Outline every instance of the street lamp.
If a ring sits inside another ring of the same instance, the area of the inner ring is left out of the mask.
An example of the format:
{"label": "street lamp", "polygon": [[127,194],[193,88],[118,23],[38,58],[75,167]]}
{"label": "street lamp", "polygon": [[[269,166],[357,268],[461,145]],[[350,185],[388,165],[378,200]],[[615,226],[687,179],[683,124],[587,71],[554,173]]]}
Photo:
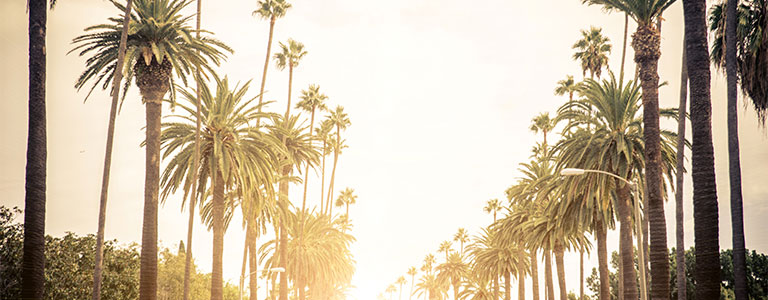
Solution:
{"label": "street lamp", "polygon": [[634,210],[636,223],[638,251],[638,256],[640,263],[640,278],[641,300],[647,300],[646,272],[645,253],[644,247],[642,246],[643,234],[641,226],[642,222],[642,216],[640,213],[639,202],[638,198],[639,190],[637,185],[615,174],[609,172],[598,170],[594,170],[574,168],[565,168],[559,173],[563,176],[573,176],[582,175],[585,173],[596,173],[611,176],[625,182],[635,193]]}
{"label": "street lamp", "polygon": [[[276,268],[271,268],[266,270],[266,272],[271,273],[280,273],[285,272],[285,268],[281,267],[274,267]],[[259,271],[255,271],[243,276],[241,276],[241,281],[239,282],[244,283],[245,279],[254,274],[258,272]],[[243,289],[242,283],[240,287],[239,290],[239,299],[242,300],[243,298]]]}

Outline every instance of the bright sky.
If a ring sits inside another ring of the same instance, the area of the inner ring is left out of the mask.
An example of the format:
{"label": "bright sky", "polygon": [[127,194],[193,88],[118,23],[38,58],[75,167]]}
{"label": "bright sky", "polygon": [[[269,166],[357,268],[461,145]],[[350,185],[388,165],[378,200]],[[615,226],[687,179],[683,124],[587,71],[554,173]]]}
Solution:
{"label": "bright sky", "polygon": [[[359,196],[358,203],[350,209],[357,242],[352,246],[357,265],[351,299],[373,299],[411,266],[420,266],[424,255],[436,252],[439,242],[450,239],[460,226],[475,234],[492,219],[481,210],[488,198],[504,198],[503,192],[519,175],[516,164],[527,161],[532,145],[541,138],[528,130],[531,117],[543,111],[553,112],[566,98],[552,95],[556,82],[569,74],[581,79],[579,65],[571,59],[571,45],[580,37],[579,30],[598,25],[615,45],[609,65],[618,72],[624,16],[603,14],[598,7],[581,6],[579,1],[513,1],[397,0],[384,2],[351,0],[296,1],[286,17],[277,21],[274,46],[290,37],[304,43],[309,53],[294,73],[294,96],[311,84],[319,84],[330,100],[330,106],[341,105],[348,111],[353,126],[343,133],[349,145],[338,163],[336,191],[351,186]],[[71,47],[70,41],[89,25],[99,24],[118,13],[107,1],[62,0],[48,18],[48,62],[47,85],[48,117],[48,176],[47,233],[58,237],[68,230],[83,235],[95,232],[110,97],[99,90],[84,104],[85,91],[77,93],[72,85],[84,67],[84,58],[65,54]],[[0,106],[0,205],[23,207],[27,104],[27,22],[23,1],[0,1],[0,92],[5,97]],[[140,241],[143,200],[144,150],[138,146],[143,138],[144,108],[140,105],[137,87],[132,89],[117,120],[106,233],[107,238],[127,242]],[[269,23],[251,16],[257,1],[233,0],[226,5],[203,2],[203,27],[236,50],[219,70],[233,81],[260,80]],[[739,109],[746,247],[768,253],[768,194],[764,180],[768,175],[768,136],[759,128],[752,108]],[[731,246],[728,192],[725,87],[723,76],[713,72],[713,123],[720,210],[720,244],[723,249]],[[660,89],[661,107],[677,107],[682,39],[682,4],[676,3],[664,16],[660,77],[670,84]],[[172,197],[160,211],[159,236],[163,245],[172,247],[186,237],[186,214],[180,211],[180,197]],[[236,284],[239,276],[244,235],[237,216],[226,235],[224,277]],[[287,91],[287,73],[270,66],[266,99],[278,101],[270,109],[283,112]],[[198,222],[195,226],[194,255],[200,269],[209,273],[212,236]],[[689,175],[686,179],[686,247],[693,245],[692,190]],[[578,255],[566,254],[567,289],[578,293]],[[674,205],[671,201],[666,207],[669,247],[675,246]],[[310,177],[309,204],[318,203],[319,178]],[[617,232],[609,232],[608,251],[618,249]],[[627,74],[634,74],[631,47],[627,56]],[[587,276],[598,262],[594,254],[587,260]],[[300,201],[301,187],[292,186],[293,202]],[[674,130],[677,126],[665,121],[662,125]],[[255,83],[251,95],[259,91]]]}

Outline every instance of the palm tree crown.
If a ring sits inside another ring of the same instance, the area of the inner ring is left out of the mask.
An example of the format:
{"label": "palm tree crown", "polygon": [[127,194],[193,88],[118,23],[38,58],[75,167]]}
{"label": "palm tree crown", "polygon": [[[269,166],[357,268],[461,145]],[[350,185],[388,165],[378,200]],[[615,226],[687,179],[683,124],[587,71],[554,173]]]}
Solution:
{"label": "palm tree crown", "polygon": [[596,76],[600,78],[603,67],[608,67],[608,55],[611,51],[610,39],[602,35],[602,28],[592,27],[588,30],[581,30],[582,38],[575,43],[572,48],[578,51],[573,55],[573,59],[581,62],[581,66],[583,73],[584,77],[588,71],[592,77]]}
{"label": "palm tree crown", "polygon": [[259,8],[251,13],[255,16],[258,16],[264,19],[270,20],[283,17],[292,6],[284,0],[262,0],[257,3]]}

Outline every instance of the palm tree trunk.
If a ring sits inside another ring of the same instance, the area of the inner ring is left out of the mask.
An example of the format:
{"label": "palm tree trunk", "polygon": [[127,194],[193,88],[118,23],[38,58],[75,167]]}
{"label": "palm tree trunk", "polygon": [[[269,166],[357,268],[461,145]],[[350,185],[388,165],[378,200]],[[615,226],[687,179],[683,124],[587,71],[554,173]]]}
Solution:
{"label": "palm tree trunk", "polygon": [[731,218],[733,252],[734,290],[736,300],[747,300],[747,282],[745,244],[743,220],[743,212],[741,178],[740,156],[738,130],[737,95],[737,70],[736,43],[737,35],[736,31],[737,23],[737,0],[728,0],[726,6],[726,62],[727,84],[727,107],[729,174]]}
{"label": "palm tree trunk", "polygon": [[29,76],[28,131],[26,165],[25,189],[24,230],[22,269],[22,283],[21,298],[26,299],[42,299],[44,294],[45,240],[46,177],[47,171],[46,105],[45,101],[46,65],[46,56],[45,47],[46,43],[47,1],[43,0],[29,0],[28,4],[29,22],[28,28],[29,44]]}
{"label": "palm tree trunk", "polygon": [[567,300],[567,292],[565,279],[564,262],[564,249],[562,243],[557,243],[555,246],[555,259],[557,271],[559,288],[560,298],[562,300]]}
{"label": "palm tree trunk", "polygon": [[598,300],[611,300],[609,275],[607,249],[606,241],[607,237],[607,231],[604,223],[601,219],[601,215],[597,213],[595,224],[595,233],[597,241],[598,262],[599,274],[600,288]]}
{"label": "palm tree trunk", "polygon": [[304,281],[300,276],[297,283],[298,292],[298,296],[299,300],[305,300],[305,286]]}
{"label": "palm tree trunk", "polygon": [[[510,300],[511,298],[511,277],[510,273],[505,271],[503,275],[504,276],[505,286],[504,300]],[[455,297],[455,299],[459,299],[457,298]]]}
{"label": "palm tree trunk", "polygon": [[660,36],[653,24],[638,25],[637,31],[633,36],[632,44],[635,49],[635,60],[639,67],[639,75],[642,89],[644,137],[645,145],[645,180],[648,192],[646,196],[649,209],[651,278],[654,278],[651,289],[652,299],[669,299],[669,260],[666,239],[666,225],[661,188],[661,162],[659,116],[658,93],[658,61],[661,54],[660,49]]}
{"label": "palm tree trunk", "polygon": [[680,98],[678,114],[678,129],[676,163],[676,187],[675,191],[676,207],[676,260],[678,300],[687,300],[687,287],[685,273],[684,218],[683,193],[684,181],[684,171],[683,173],[684,164],[686,113],[686,105],[688,86],[688,77],[686,61],[687,60],[685,47],[683,47],[681,74]]}
{"label": "palm tree trunk", "polygon": [[[623,263],[620,258],[619,260],[617,274],[618,280],[618,284],[617,299],[620,300],[625,300],[624,278],[624,276],[625,276]],[[621,240],[620,243],[621,245]]]}
{"label": "palm tree trunk", "polygon": [[628,26],[629,18],[628,13],[625,12],[625,18],[624,27],[623,40],[622,53],[620,71],[620,78],[619,82],[623,87],[624,81],[624,71],[626,52],[627,46],[627,42]]}
{"label": "palm tree trunk", "polygon": [[[122,80],[122,72],[115,72],[112,85],[112,101],[110,111],[110,116],[108,126],[107,140],[102,180],[100,199],[99,216],[97,228],[97,235],[93,279],[92,300],[99,300],[100,296],[102,276],[103,254],[103,247],[105,224],[107,200],[113,143],[115,123],[120,88],[120,84]],[[117,61],[116,66],[122,66],[126,49],[128,30],[132,5],[132,0],[127,0],[126,8],[121,35]]]}
{"label": "palm tree trunk", "polygon": [[411,287],[409,295],[409,300],[413,299],[412,298],[413,293],[413,289],[415,277],[415,275],[412,275],[411,286]]}
{"label": "palm tree trunk", "polygon": [[322,161],[321,166],[322,164],[321,171],[321,188],[320,207],[321,213],[325,213],[324,199],[325,197],[325,163],[327,143],[326,139],[324,138],[322,150]]}
{"label": "palm tree trunk", "polygon": [[630,199],[630,195],[629,186],[618,179],[614,179],[617,187],[616,191],[618,195],[618,209],[620,225],[620,254],[623,278],[622,279],[624,287],[624,299],[631,300],[638,299],[637,278],[637,273],[635,272],[634,257],[632,238],[632,226],[631,211],[629,203]]}
{"label": "palm tree trunk", "polygon": [[[288,299],[287,264],[287,234],[285,230],[285,225],[284,218],[280,218],[279,221],[280,230],[279,255],[279,266],[287,270],[280,273],[279,300],[286,300]],[[292,166],[288,165],[283,167],[282,174],[284,179],[279,184],[279,192],[281,199],[283,209],[288,209],[289,203],[288,192],[289,194],[289,185],[286,177],[290,175],[291,167]],[[286,110],[286,115],[289,113]]]}
{"label": "palm tree trunk", "polygon": [[250,233],[247,229],[244,243],[243,258],[242,262],[240,279],[238,288],[239,290],[240,299],[242,299],[242,296],[244,288],[246,267],[248,260],[248,242],[250,238]]}
{"label": "palm tree trunk", "polygon": [[[260,88],[259,101],[258,112],[261,113],[265,85],[267,73],[270,58],[272,39],[273,41],[273,31],[276,19],[274,15],[270,19],[270,26],[269,31],[267,48],[261,83]],[[257,123],[256,127],[259,127],[260,118],[257,118]]]}
{"label": "palm tree trunk", "polygon": [[545,272],[546,296],[546,300],[555,300],[554,291],[554,287],[552,270],[551,259],[551,254],[549,250],[544,250],[545,260]]}
{"label": "palm tree trunk", "polygon": [[[334,150],[334,159],[331,178],[330,180],[329,189],[327,197],[328,215],[330,216],[332,213],[332,204],[331,202],[333,193],[335,177],[335,173],[340,149],[335,149]],[[337,139],[336,148],[340,148],[340,131],[337,126]]]}
{"label": "palm tree trunk", "polygon": [[223,253],[224,231],[224,217],[225,203],[224,186],[225,182],[220,171],[216,170],[213,189],[213,207],[212,211],[213,219],[213,246],[212,261],[211,284],[211,300],[223,300]]}
{"label": "palm tree trunk", "polygon": [[531,267],[532,289],[532,296],[533,300],[539,300],[539,290],[540,292],[539,283],[538,267],[537,256],[537,251],[533,250],[535,251],[531,251]]}
{"label": "palm tree trunk", "polygon": [[706,2],[702,1],[683,0],[684,12],[686,49],[691,101],[690,108],[692,135],[692,163],[694,218],[695,252],[696,267],[694,277],[696,284],[696,299],[720,299],[720,278],[718,209],[711,127],[711,109],[709,55],[707,47]]}
{"label": "palm tree trunk", "polygon": [[520,271],[519,271],[517,275],[518,283],[518,300],[524,300],[525,298],[525,274],[523,266],[522,265],[518,267]]}
{"label": "palm tree trunk", "polygon": [[579,296],[579,300],[583,300],[584,298],[584,256],[583,249],[580,248],[580,252],[579,250],[580,256],[580,283]]}
{"label": "palm tree trunk", "polygon": [[496,274],[494,275],[493,288],[493,296],[495,300],[498,300],[499,298],[499,281],[498,274]]}
{"label": "palm tree trunk", "polygon": [[[158,213],[159,171],[160,137],[162,109],[161,100],[164,93],[150,93],[152,98],[145,97],[146,109],[146,153],[144,207],[140,272],[140,300],[155,300],[157,296],[157,247]],[[153,58],[152,65],[157,65]]]}
{"label": "palm tree trunk", "polygon": [[[309,165],[308,162],[305,168],[304,187],[303,194],[302,207],[302,211],[303,213],[306,208],[306,201],[308,182],[308,173]],[[315,108],[313,107],[311,114],[310,128],[309,133],[310,131],[310,136],[312,136],[314,121],[315,113]]]}
{"label": "palm tree trunk", "polygon": [[[200,134],[201,130],[200,103],[200,89],[199,82],[196,86],[196,121],[194,159],[193,166],[192,183],[190,195],[187,240],[187,249],[185,259],[185,267],[183,291],[183,300],[189,300],[189,292],[191,283],[192,261],[192,240],[194,221],[194,214],[197,197],[197,183],[199,171],[200,151]],[[201,14],[201,4],[202,0],[197,0],[196,28],[196,37],[200,38]],[[199,76],[199,70],[196,70],[196,75]]]}
{"label": "palm tree trunk", "polygon": [[289,75],[288,92],[287,107],[285,115],[285,119],[287,120],[290,115],[291,101],[292,82],[293,68],[293,64],[289,62]]}
{"label": "palm tree trunk", "polygon": [[249,274],[251,274],[249,278],[249,291],[250,289],[249,298],[251,300],[258,300],[257,296],[258,286],[258,279],[257,275],[258,267],[258,257],[256,244],[257,238],[257,232],[251,228],[250,223],[247,230],[251,231],[250,238],[251,239],[247,241],[249,254]]}

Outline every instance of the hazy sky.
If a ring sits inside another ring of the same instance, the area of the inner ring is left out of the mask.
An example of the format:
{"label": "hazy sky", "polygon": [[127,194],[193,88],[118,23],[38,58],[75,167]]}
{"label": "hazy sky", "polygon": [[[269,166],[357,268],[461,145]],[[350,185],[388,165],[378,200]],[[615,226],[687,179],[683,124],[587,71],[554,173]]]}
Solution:
{"label": "hazy sky", "polygon": [[[598,7],[581,6],[579,1],[504,1],[404,0],[386,1],[328,0],[324,1],[290,1],[294,7],[275,26],[275,43],[292,38],[304,43],[309,53],[294,72],[294,96],[311,84],[318,84],[329,97],[329,106],[343,105],[353,124],[343,135],[349,145],[338,163],[336,191],[351,186],[359,196],[357,205],[349,208],[357,241],[353,246],[357,269],[350,294],[353,299],[372,299],[412,266],[420,266],[424,255],[436,252],[439,242],[450,239],[460,226],[475,234],[492,220],[481,208],[491,198],[504,199],[503,191],[519,177],[518,163],[527,162],[531,147],[541,138],[528,130],[531,118],[541,112],[554,112],[567,98],[552,95],[556,82],[569,74],[581,79],[579,65],[573,61],[571,45],[580,37],[579,30],[598,25],[614,44],[609,67],[618,72],[624,16],[603,14]],[[83,235],[95,232],[110,97],[99,90],[84,104],[85,91],[77,92],[72,85],[84,67],[84,59],[66,52],[72,48],[70,41],[89,25],[99,24],[119,12],[106,1],[64,0],[49,14],[47,51],[48,173],[47,233],[58,237],[68,231]],[[27,22],[23,0],[0,2],[0,119],[0,205],[23,207],[27,109]],[[136,87],[132,89],[117,120],[106,233],[107,238],[125,242],[140,241],[143,203],[144,150],[138,146],[143,138],[144,112]],[[236,50],[218,70],[234,81],[261,80],[269,23],[251,16],[257,1],[203,2],[203,27]],[[768,253],[768,222],[761,218],[768,213],[768,136],[760,129],[750,106],[739,109],[746,247]],[[713,122],[720,215],[720,244],[723,249],[731,246],[728,192],[725,87],[723,76],[712,71]],[[677,108],[682,37],[682,4],[676,2],[664,16],[660,77],[670,84],[660,89],[660,106]],[[186,237],[186,214],[180,211],[180,198],[170,197],[160,212],[159,236],[163,245],[172,247]],[[225,237],[224,277],[236,285],[239,275],[244,235],[237,215]],[[287,93],[287,72],[269,67],[266,99],[278,101],[269,109],[283,112]],[[197,222],[192,250],[201,271],[210,271],[211,235]],[[693,245],[692,189],[689,175],[686,179],[686,246]],[[667,203],[668,246],[675,246],[674,203]],[[318,204],[319,178],[310,176],[308,204]],[[566,254],[566,274],[578,274],[578,255]],[[609,232],[609,252],[618,249],[617,232]],[[567,276],[568,290],[578,292],[578,276]],[[626,72],[634,74],[631,47],[628,51]],[[587,276],[598,262],[593,254],[587,263]],[[296,204],[302,188],[293,185],[291,193]],[[676,130],[676,125],[666,120],[661,126]],[[259,85],[255,83],[250,95],[255,96]]]}

